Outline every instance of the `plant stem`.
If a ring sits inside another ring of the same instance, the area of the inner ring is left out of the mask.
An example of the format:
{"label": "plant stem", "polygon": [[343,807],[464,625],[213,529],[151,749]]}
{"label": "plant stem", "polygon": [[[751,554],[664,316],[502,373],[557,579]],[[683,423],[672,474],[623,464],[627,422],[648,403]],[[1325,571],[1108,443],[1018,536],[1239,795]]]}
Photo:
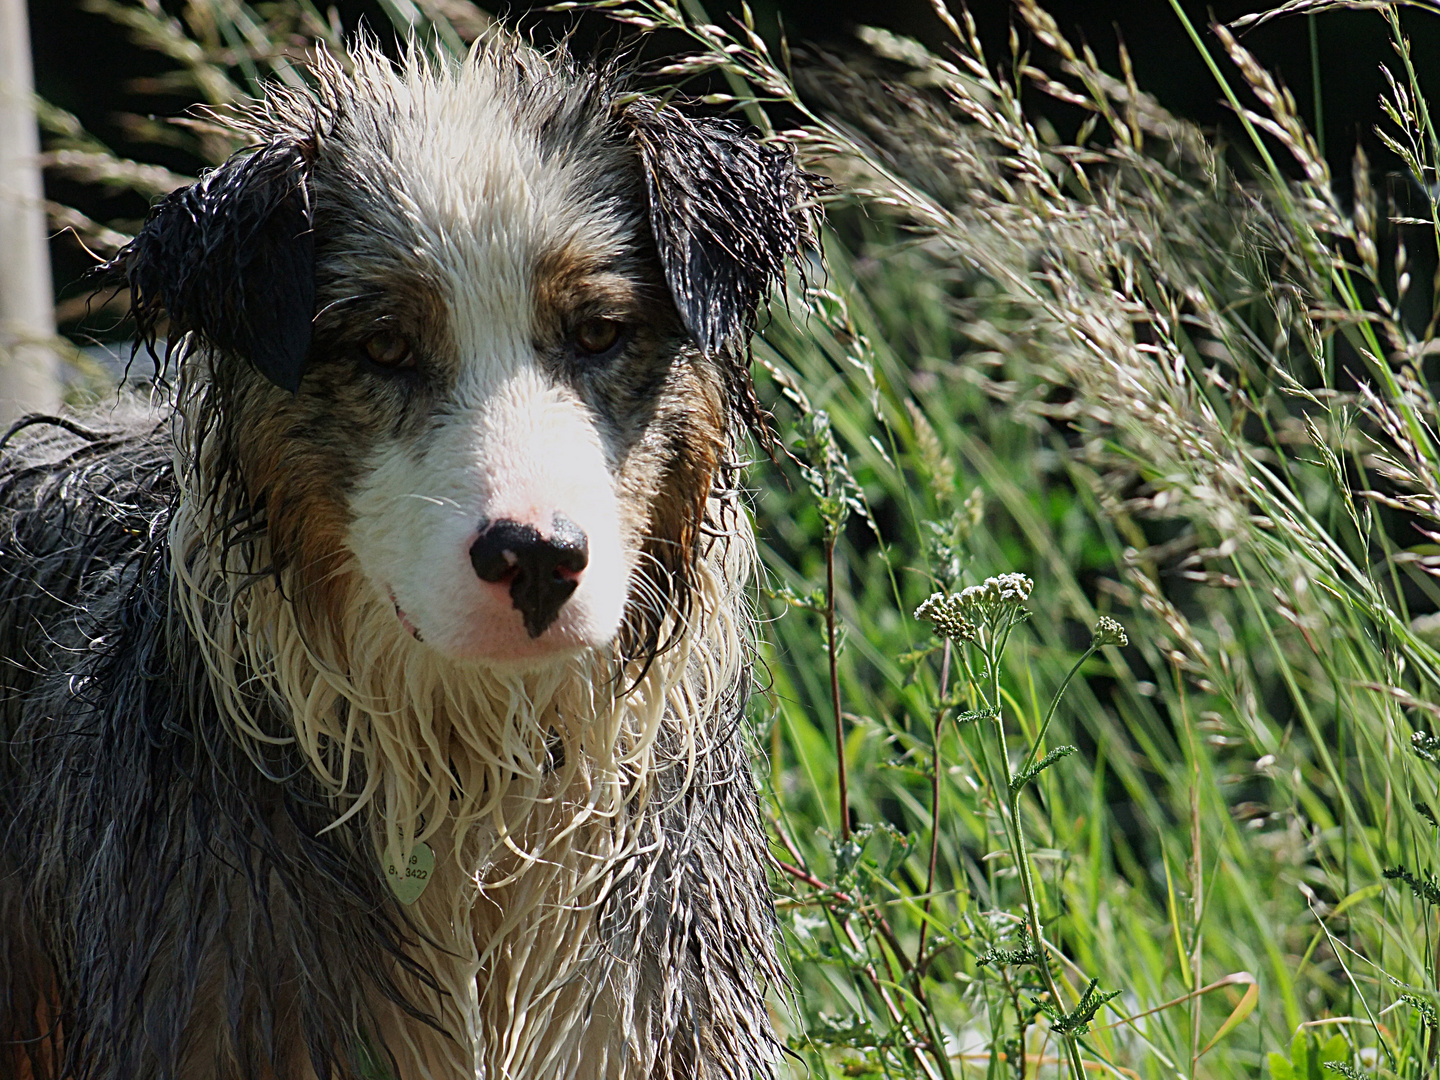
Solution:
{"label": "plant stem", "polygon": [[[1196,757],[1192,771],[1191,800],[1192,887],[1192,918],[1194,929],[1194,940],[1190,964],[1196,987],[1202,984],[1204,891],[1199,799],[1200,765]],[[1198,995],[1191,1004],[1192,1049],[1190,1076],[1195,1077],[1200,1051],[1202,1005]]]}
{"label": "plant stem", "polygon": [[835,537],[829,536],[825,544],[826,586],[826,618],[830,687],[834,715],[839,795],[840,834],[842,842],[848,843],[850,838],[850,823],[844,725],[838,677],[838,656],[836,634],[835,551]]}
{"label": "plant stem", "polygon": [[[1020,814],[1020,790],[1013,787],[1014,776],[1010,764],[1001,703],[998,665],[1003,644],[1012,623],[1008,623],[1004,637],[993,633],[989,643],[993,653],[986,656],[990,671],[992,700],[997,711],[994,719],[999,742],[1000,764],[1003,776],[1005,804],[1009,818],[1006,827],[1012,855],[1019,874],[1033,946],[1040,955],[1039,967],[1054,1007],[1063,1013],[1063,1003],[1047,958],[1039,912],[1037,895]],[[1084,1068],[1075,1039],[1067,1035],[1062,1037],[1073,1080],[1084,1080]]]}
{"label": "plant stem", "polygon": [[1031,747],[1020,767],[1019,773],[1024,773],[1034,764],[1059,703],[1068,686],[1083,664],[1097,650],[1093,643],[1071,668],[1053,698],[1046,715]]}
{"label": "plant stem", "polygon": [[924,954],[937,867],[940,823],[940,769],[941,765],[940,744],[942,725],[946,709],[945,700],[947,695],[952,653],[952,643],[947,637],[943,650],[937,707],[933,717],[931,838],[923,911],[927,918],[921,923],[914,967],[918,978],[925,973]]}
{"label": "plant stem", "polygon": [[[1203,859],[1200,795],[1201,773],[1200,752],[1182,673],[1177,665],[1170,669],[1179,700],[1187,757],[1190,767],[1189,812],[1191,853],[1190,870],[1192,945],[1189,963],[1194,987],[1202,986],[1204,894]],[[1201,1049],[1202,995],[1197,995],[1190,1001],[1191,1039],[1191,1055],[1189,1076],[1195,1080]]]}
{"label": "plant stem", "polygon": [[817,877],[801,866],[791,864],[770,853],[768,857],[774,867],[789,876],[820,891],[815,902],[823,907],[827,897],[832,897],[837,903],[854,909],[876,929],[903,967],[908,965],[908,959],[896,933],[882,914],[865,906],[862,896],[852,896]]}
{"label": "plant stem", "polygon": [[[1012,833],[1015,859],[1019,868],[1027,915],[1030,923],[1033,946],[1041,956],[1040,967],[1047,990],[1056,1009],[1063,1012],[1063,1002],[1046,956],[1043,932],[1039,917],[1038,900],[1019,814],[1019,792],[1011,797]],[[1076,1039],[1066,1034],[1062,1038],[1074,1080],[1084,1080],[1084,1069]]]}

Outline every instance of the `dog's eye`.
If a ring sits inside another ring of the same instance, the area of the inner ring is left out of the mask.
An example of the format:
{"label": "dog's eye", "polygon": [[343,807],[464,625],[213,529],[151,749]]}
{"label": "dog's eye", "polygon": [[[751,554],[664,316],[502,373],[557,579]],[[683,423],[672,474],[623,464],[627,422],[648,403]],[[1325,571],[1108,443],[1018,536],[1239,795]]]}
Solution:
{"label": "dog's eye", "polygon": [[368,359],[379,366],[395,369],[405,369],[414,367],[416,362],[414,351],[408,339],[399,333],[386,331],[375,335],[365,342],[364,349]]}
{"label": "dog's eye", "polygon": [[626,329],[625,324],[613,318],[597,317],[585,320],[576,327],[573,339],[577,350],[584,356],[595,357],[612,350],[620,341]]}

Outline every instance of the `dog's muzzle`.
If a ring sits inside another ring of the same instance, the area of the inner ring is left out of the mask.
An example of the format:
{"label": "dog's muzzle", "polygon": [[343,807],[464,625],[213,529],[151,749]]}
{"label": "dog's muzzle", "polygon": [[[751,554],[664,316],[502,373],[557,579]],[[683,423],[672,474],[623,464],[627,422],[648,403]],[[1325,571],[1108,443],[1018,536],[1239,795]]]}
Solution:
{"label": "dog's muzzle", "polygon": [[556,513],[552,519],[550,536],[543,536],[534,526],[503,518],[484,527],[469,552],[472,564],[481,581],[500,584],[508,582],[513,606],[521,613],[527,632],[532,639],[537,638],[553,623],[561,608],[578,587],[580,575],[588,564],[588,542],[585,532],[566,516]]}

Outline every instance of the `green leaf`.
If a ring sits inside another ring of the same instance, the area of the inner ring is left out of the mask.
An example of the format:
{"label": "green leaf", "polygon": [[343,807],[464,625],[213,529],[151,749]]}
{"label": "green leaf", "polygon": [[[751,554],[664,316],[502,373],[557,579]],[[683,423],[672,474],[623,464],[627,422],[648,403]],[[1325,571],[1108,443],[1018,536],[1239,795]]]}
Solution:
{"label": "green leaf", "polygon": [[1323,1065],[1335,1062],[1345,1062],[1349,1057],[1349,1045],[1343,1035],[1337,1034],[1332,1036],[1318,1048],[1317,1063]]}
{"label": "green leaf", "polygon": [[1053,1030],[1059,1035],[1078,1038],[1088,1032],[1098,1010],[1111,1000],[1120,995],[1121,990],[1098,992],[1099,979],[1091,979],[1075,1008],[1068,1013],[1062,1014],[1056,1006],[1033,999],[1034,1004],[1050,1018]]}
{"label": "green leaf", "polygon": [[1302,1029],[1293,1038],[1290,1051],[1290,1063],[1295,1080],[1310,1080],[1310,1042],[1307,1032]]}
{"label": "green leaf", "polygon": [[1342,899],[1331,911],[1327,917],[1332,919],[1342,913],[1355,904],[1362,902],[1380,894],[1383,890],[1383,884],[1377,882],[1357,890]]}
{"label": "green leaf", "polygon": [[1329,1069],[1332,1064],[1346,1062],[1349,1056],[1349,1045],[1343,1035],[1335,1034],[1322,1043],[1306,1029],[1302,1029],[1292,1039],[1289,1063],[1279,1054],[1273,1053],[1269,1055],[1269,1065],[1272,1077],[1276,1080],[1326,1080],[1327,1070],[1338,1071],[1343,1075],[1350,1075],[1342,1070]]}
{"label": "green leaf", "polygon": [[1033,944],[1027,927],[1021,927],[1017,949],[1009,949],[993,946],[976,959],[977,966],[1010,966],[1031,965],[1040,966],[1044,961],[1043,953]]}
{"label": "green leaf", "polygon": [[955,716],[955,724],[958,726],[993,718],[999,715],[999,707],[990,707],[975,711],[968,711]]}
{"label": "green leaf", "polygon": [[1252,1013],[1259,1001],[1259,984],[1252,980],[1247,987],[1240,1001],[1199,1055],[1204,1055]]}
{"label": "green leaf", "polygon": [[1429,905],[1440,905],[1440,883],[1430,871],[1422,869],[1417,876],[1402,865],[1383,870],[1382,875],[1386,880],[1402,880],[1408,885],[1416,898]]}
{"label": "green leaf", "polygon": [[1015,776],[1010,785],[1010,791],[1012,798],[1043,771],[1058,761],[1077,752],[1077,748],[1069,745],[1062,745],[1053,749],[1039,761]]}

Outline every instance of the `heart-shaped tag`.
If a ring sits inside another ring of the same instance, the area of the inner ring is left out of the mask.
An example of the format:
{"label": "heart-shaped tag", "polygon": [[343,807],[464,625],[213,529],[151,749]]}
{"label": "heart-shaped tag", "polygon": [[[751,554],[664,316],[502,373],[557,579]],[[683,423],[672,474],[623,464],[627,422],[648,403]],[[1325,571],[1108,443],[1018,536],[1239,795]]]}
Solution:
{"label": "heart-shaped tag", "polygon": [[385,852],[385,872],[388,883],[399,901],[407,906],[416,902],[424,892],[434,872],[435,856],[428,844],[420,842],[413,846],[407,865],[402,867],[393,848]]}

